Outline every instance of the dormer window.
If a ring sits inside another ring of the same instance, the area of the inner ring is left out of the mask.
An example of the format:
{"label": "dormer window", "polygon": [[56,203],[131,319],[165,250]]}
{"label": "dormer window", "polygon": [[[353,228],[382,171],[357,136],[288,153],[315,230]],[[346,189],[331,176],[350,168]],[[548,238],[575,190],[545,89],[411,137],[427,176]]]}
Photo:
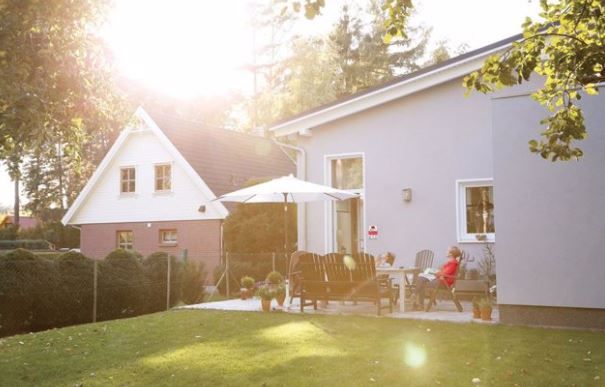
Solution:
{"label": "dormer window", "polygon": [[161,164],[159,165],[155,165],[155,192],[161,191],[171,191],[171,164]]}
{"label": "dormer window", "polygon": [[120,169],[120,193],[134,193],[136,188],[136,172],[134,167],[124,167]]}

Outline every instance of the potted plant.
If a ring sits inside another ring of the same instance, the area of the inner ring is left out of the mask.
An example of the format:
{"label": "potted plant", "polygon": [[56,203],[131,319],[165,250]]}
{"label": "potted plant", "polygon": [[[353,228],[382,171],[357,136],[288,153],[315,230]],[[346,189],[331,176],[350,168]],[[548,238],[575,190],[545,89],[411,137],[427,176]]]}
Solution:
{"label": "potted plant", "polygon": [[481,318],[481,315],[479,301],[476,296],[472,299],[473,311],[473,318],[477,319]]}
{"label": "potted plant", "polygon": [[276,299],[280,307],[283,307],[285,301],[286,295],[286,289],[284,284],[280,282],[280,284],[276,286],[275,293]]}
{"label": "potted plant", "polygon": [[283,277],[280,273],[276,271],[272,271],[267,275],[266,279],[266,283],[273,285],[278,285],[282,283],[283,281]]}
{"label": "potted plant", "polygon": [[486,298],[482,298],[479,302],[480,313],[481,315],[481,319],[485,321],[491,321],[492,305],[491,301],[489,298],[485,297]]}
{"label": "potted plant", "polygon": [[271,302],[272,300],[275,296],[275,291],[270,285],[266,284],[261,286],[260,286],[257,291],[257,295],[261,300],[262,310],[266,312],[269,312],[271,307]]}
{"label": "potted plant", "polygon": [[254,278],[253,278],[249,276],[245,276],[241,278],[240,282],[241,286],[240,293],[241,299],[244,300],[251,297],[253,293],[252,289],[254,288],[255,283]]}

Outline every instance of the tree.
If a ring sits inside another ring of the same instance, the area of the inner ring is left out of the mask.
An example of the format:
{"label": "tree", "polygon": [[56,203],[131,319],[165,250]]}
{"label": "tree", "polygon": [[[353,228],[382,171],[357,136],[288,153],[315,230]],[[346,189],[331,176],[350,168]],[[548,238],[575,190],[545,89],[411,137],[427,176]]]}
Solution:
{"label": "tree", "polygon": [[[121,98],[115,91],[112,80],[111,56],[95,33],[106,13],[109,1],[76,1],[4,0],[0,5],[0,160],[5,161],[11,177],[17,184],[23,178],[22,167],[30,154],[36,159],[30,169],[32,177],[44,174],[47,166],[52,165],[58,179],[62,176],[59,172],[68,170],[77,174],[82,171],[84,153],[94,138],[116,130],[122,126],[128,114]],[[67,188],[60,182],[57,196],[62,200]],[[34,173],[36,167],[42,168]]]}
{"label": "tree", "polygon": [[[532,140],[528,143],[530,150],[551,161],[577,159],[583,155],[582,150],[575,146],[575,142],[585,139],[587,135],[583,113],[577,102],[583,95],[597,95],[599,90],[598,84],[605,81],[605,3],[601,0],[560,0],[550,3],[546,0],[540,0],[543,22],[535,22],[528,18],[522,26],[523,38],[504,52],[488,58],[480,70],[471,74],[463,80],[468,91],[475,90],[486,93],[527,82],[534,72],[546,78],[542,87],[531,96],[551,113],[539,123],[547,126],[540,141]],[[384,39],[386,43],[405,37],[409,17],[413,8],[412,0],[385,0],[382,9],[387,14]],[[305,5],[305,16],[310,19],[321,13],[325,1],[306,0]],[[300,10],[300,3],[296,1],[292,3],[295,10]]]}
{"label": "tree", "polygon": [[575,146],[575,141],[584,139],[587,135],[583,113],[575,102],[581,99],[583,94],[592,95],[598,94],[598,83],[605,81],[605,2],[596,0],[561,0],[552,4],[541,0],[543,22],[533,22],[529,17],[523,25],[523,38],[503,53],[488,58],[481,69],[465,78],[464,83],[468,90],[474,89],[484,93],[519,84],[529,80],[533,72],[545,77],[544,85],[531,96],[549,111],[549,115],[539,123],[547,126],[540,141],[532,140],[529,143],[530,150],[551,161],[577,159],[583,155],[582,150]]}

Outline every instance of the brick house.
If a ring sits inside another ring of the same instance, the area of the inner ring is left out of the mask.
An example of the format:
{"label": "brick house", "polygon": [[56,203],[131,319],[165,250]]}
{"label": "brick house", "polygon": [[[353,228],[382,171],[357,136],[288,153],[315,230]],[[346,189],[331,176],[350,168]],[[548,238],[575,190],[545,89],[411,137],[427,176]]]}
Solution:
{"label": "brick house", "polygon": [[217,128],[160,114],[150,115],[140,107],[135,114],[136,122],[123,130],[82,191],[62,219],[63,224],[81,228],[81,252],[92,258],[102,258],[116,248],[134,249],[145,256],[156,251],[163,251],[178,256],[186,251],[189,259],[203,261],[210,271],[219,263],[222,242],[222,224],[229,212],[229,206],[213,200],[222,194],[238,189],[250,178],[276,177],[293,173],[296,165],[282,149],[269,139]]}

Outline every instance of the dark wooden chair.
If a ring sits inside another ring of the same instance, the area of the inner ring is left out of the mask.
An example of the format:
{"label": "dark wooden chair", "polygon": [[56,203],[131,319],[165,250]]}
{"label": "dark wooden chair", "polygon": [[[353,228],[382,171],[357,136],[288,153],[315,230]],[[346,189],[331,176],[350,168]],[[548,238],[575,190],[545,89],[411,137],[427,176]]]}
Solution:
{"label": "dark wooden chair", "polygon": [[[394,301],[393,297],[394,289],[390,278],[376,275],[376,264],[373,256],[366,253],[357,253],[352,256],[353,262],[355,262],[353,269],[351,271],[351,277],[353,285],[352,290],[352,298],[354,301],[362,299],[375,302],[377,310],[377,315],[381,316],[381,310],[387,308],[392,314]],[[382,299],[387,299],[388,302],[386,306],[383,306]]]}
{"label": "dark wooden chair", "polygon": [[[414,267],[418,269],[420,273],[424,271],[428,268],[432,267],[434,255],[433,251],[427,249],[416,252]],[[411,280],[406,276],[405,278],[406,282],[406,293],[410,294],[414,292],[416,287],[417,276],[418,274],[414,274]]]}
{"label": "dark wooden chair", "polygon": [[297,251],[291,254],[287,276],[288,277],[290,300],[291,305],[294,297],[300,297],[300,290],[301,286],[302,274],[299,263],[301,256],[307,254],[312,254],[306,251]]}
{"label": "dark wooden chair", "polygon": [[328,300],[328,284],[325,271],[325,266],[323,262],[322,256],[311,253],[307,253],[299,256],[298,268],[300,271],[301,276],[299,298],[300,296],[300,311],[303,312],[305,306],[313,306],[316,311],[317,308],[317,300]]}
{"label": "dark wooden chair", "polygon": [[445,276],[454,280],[451,285],[447,285],[440,281],[438,287],[430,289],[428,289],[430,294],[429,302],[427,304],[425,311],[430,311],[434,304],[436,306],[436,299],[437,295],[441,292],[447,293],[451,298],[455,305],[458,312],[463,312],[463,308],[459,301],[457,297],[456,290],[456,281],[458,276],[458,272],[462,264],[463,260],[463,255],[458,260],[458,265],[455,273],[451,276]]}

